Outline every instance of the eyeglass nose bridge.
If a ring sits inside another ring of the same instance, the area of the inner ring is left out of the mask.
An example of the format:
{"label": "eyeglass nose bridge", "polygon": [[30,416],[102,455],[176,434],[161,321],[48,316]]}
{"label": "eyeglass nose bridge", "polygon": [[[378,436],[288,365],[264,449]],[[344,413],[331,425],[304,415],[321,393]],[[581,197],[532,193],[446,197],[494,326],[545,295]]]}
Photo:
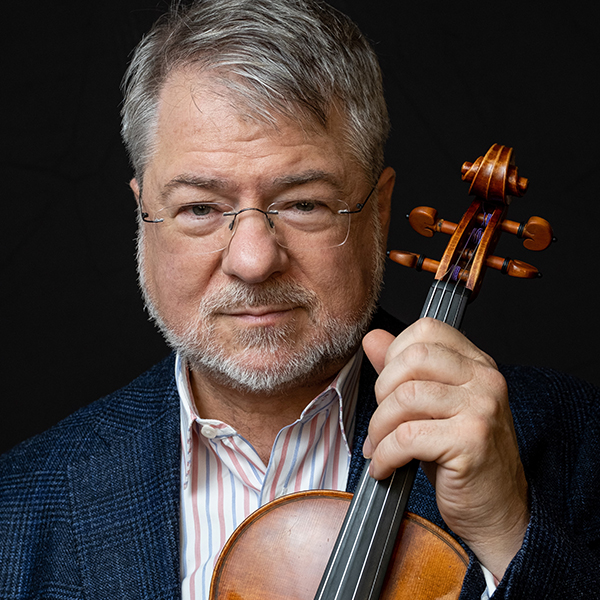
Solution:
{"label": "eyeglass nose bridge", "polygon": [[279,213],[277,211],[269,210],[265,211],[259,208],[253,207],[247,207],[237,211],[233,212],[229,212],[223,213],[223,217],[233,217],[228,227],[232,234],[233,235],[236,225],[237,217],[241,214],[245,212],[252,211],[256,211],[263,214],[266,219],[270,229],[274,234],[275,230],[275,224],[273,220],[269,215],[276,215]]}

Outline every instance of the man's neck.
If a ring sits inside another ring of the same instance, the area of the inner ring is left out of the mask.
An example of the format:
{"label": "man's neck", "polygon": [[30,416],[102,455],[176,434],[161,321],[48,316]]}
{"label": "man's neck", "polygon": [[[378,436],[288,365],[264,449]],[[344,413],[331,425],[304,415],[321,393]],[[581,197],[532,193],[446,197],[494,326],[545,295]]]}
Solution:
{"label": "man's neck", "polygon": [[216,381],[206,374],[190,371],[190,380],[194,403],[199,417],[207,419],[216,419],[231,426],[252,445],[266,465],[268,463],[275,438],[281,429],[297,420],[306,406],[316,397],[329,386],[343,365],[336,365],[325,373],[303,385],[297,384],[273,393],[266,394],[241,391]]}

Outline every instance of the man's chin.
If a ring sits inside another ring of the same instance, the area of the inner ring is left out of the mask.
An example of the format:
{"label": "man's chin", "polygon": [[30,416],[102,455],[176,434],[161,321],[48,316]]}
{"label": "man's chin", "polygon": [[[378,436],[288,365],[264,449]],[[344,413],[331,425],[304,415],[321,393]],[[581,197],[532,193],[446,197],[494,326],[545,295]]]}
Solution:
{"label": "man's chin", "polygon": [[315,373],[322,370],[324,363],[323,359],[328,353],[329,341],[316,343],[312,336],[308,343],[302,344],[298,341],[296,327],[290,326],[279,328],[255,327],[233,331],[224,331],[214,323],[194,324],[181,333],[168,326],[160,319],[155,319],[167,342],[186,362],[190,369],[200,376],[222,386],[247,393],[273,394],[293,385],[301,385]]}
{"label": "man's chin", "polygon": [[241,327],[226,329],[211,324],[210,331],[211,340],[220,339],[219,347],[215,347],[208,352],[217,353],[222,361],[243,361],[249,368],[254,365],[260,370],[268,366],[274,358],[281,356],[288,356],[287,360],[291,359],[297,350],[301,339],[306,336],[300,331],[294,321],[278,326],[261,326]]}
{"label": "man's chin", "polygon": [[349,357],[338,358],[327,357],[311,348],[306,352],[292,352],[288,349],[271,348],[267,351],[263,348],[259,349],[250,347],[235,356],[181,353],[189,367],[199,376],[210,380],[219,385],[247,393],[269,395],[315,383],[322,378],[326,378],[329,373],[334,374]]}

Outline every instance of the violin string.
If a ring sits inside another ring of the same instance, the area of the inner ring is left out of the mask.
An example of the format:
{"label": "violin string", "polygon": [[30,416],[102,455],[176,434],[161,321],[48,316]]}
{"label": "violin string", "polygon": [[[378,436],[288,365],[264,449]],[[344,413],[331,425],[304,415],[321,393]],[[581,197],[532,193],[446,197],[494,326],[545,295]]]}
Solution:
{"label": "violin string", "polygon": [[[348,536],[349,528],[354,519],[354,515],[358,509],[358,502],[353,502],[350,507],[350,511],[344,522],[343,528],[338,537],[339,541],[335,552],[330,563],[330,568],[323,577],[323,584],[321,587],[321,592],[315,600],[321,599],[334,566],[338,559],[339,554],[344,545],[344,539]],[[359,529],[362,529],[370,507],[373,503],[375,494],[377,487],[373,484],[366,509],[363,512]],[[363,476],[360,487],[355,493],[357,496],[365,494],[364,490],[370,478]],[[357,535],[351,549],[350,558],[354,555],[358,539]],[[344,573],[344,578],[350,561],[348,560]],[[336,595],[339,594],[339,586]],[[395,471],[391,479],[395,476]]]}
{"label": "violin string", "polygon": [[436,286],[431,295],[427,305],[425,309],[424,314],[428,314],[432,304],[435,296],[435,292],[440,282],[436,280],[434,285]]}
{"label": "violin string", "polygon": [[[363,483],[356,494],[361,494],[369,481],[372,486],[368,504],[364,511],[358,530],[360,534],[365,531],[365,518],[371,506],[374,502],[374,497],[378,487],[385,485],[385,493],[378,512],[376,523],[372,528],[366,552],[365,557],[370,555],[377,536],[377,532],[384,514],[388,514],[391,508],[393,511],[392,522],[396,522],[406,486],[406,479],[394,506],[389,500],[392,487],[398,471],[395,471],[386,483],[380,482],[375,482],[367,477],[364,478]],[[383,566],[383,556],[391,541],[391,528],[389,528],[383,545],[379,547],[380,557],[367,598],[372,598],[377,580]],[[349,568],[352,560],[357,553],[360,536],[356,535],[341,578],[338,583],[334,598],[339,598]],[[339,551],[348,535],[348,525],[340,535],[340,543],[337,551],[331,563],[331,567],[325,575],[321,593],[317,598],[321,598],[334,565],[338,558]],[[363,560],[361,570],[356,583],[352,597],[353,600],[358,592],[359,585],[365,576],[366,560]],[[352,521],[352,512],[346,520],[347,525]],[[357,502],[353,511],[357,510]],[[362,545],[364,549],[364,539]]]}
{"label": "violin string", "polygon": [[[460,261],[466,249],[466,244],[460,254],[455,264],[450,266],[440,281],[439,279],[434,292],[441,288],[442,281],[444,284],[441,290],[437,306],[433,318],[447,322],[448,315],[455,295],[456,290],[459,285],[459,280],[458,275],[460,274],[458,262]],[[446,311],[446,313],[442,319],[439,319],[439,314],[441,310],[445,296],[451,283],[454,283]],[[457,273],[456,279],[452,276]]]}
{"label": "violin string", "polygon": [[[338,587],[335,596],[336,600],[338,598],[341,591],[341,585],[346,578],[346,575],[352,559],[356,553],[359,537],[357,534],[352,545],[350,553],[343,572],[343,576],[338,583]],[[364,526],[367,515],[370,511],[369,509],[374,501],[375,494],[377,490],[377,485],[372,483],[372,488],[367,509],[364,512],[358,529],[360,533],[364,530]],[[395,471],[388,485],[388,489],[386,491],[386,498],[389,491],[390,486],[395,476]],[[361,575],[364,569],[365,561],[363,561],[363,567],[361,570]],[[380,518],[381,512],[378,518]]]}
{"label": "violin string", "polygon": [[[452,327],[456,328],[457,324],[457,321],[459,317],[459,312],[457,311],[454,316],[453,322],[451,323]],[[466,288],[462,285],[460,295],[461,293],[461,302],[464,298],[466,293]]]}
{"label": "violin string", "polygon": [[[395,544],[395,540],[391,540],[391,536],[393,528],[390,527],[387,533],[385,542],[383,546],[383,549],[380,553],[380,557],[377,565],[376,574],[372,581],[371,587],[369,591],[368,598],[372,598],[375,590],[375,586],[383,566],[383,556],[390,543],[390,541]],[[394,515],[393,513],[392,523],[395,523],[398,516],[398,512],[402,503],[406,488],[407,488],[406,482],[406,478],[397,498],[396,504],[394,508]],[[383,514],[384,508],[383,504],[380,513]],[[371,546],[374,541],[374,534],[372,537]]]}
{"label": "violin string", "polygon": [[[371,552],[379,526],[387,505],[393,481],[395,479],[397,471],[395,471],[388,481],[386,492],[378,514],[376,524],[372,529],[367,551],[365,556],[369,556]],[[359,585],[363,578],[366,566],[366,560],[363,560],[363,562],[352,597],[352,600],[355,598],[358,591]],[[389,537],[390,531],[388,528],[388,534],[382,548],[380,554],[380,559],[376,573],[376,577],[380,570],[382,556],[389,543]],[[398,506],[397,504],[394,511],[394,520],[397,515]],[[373,586],[372,585],[368,597],[371,598],[373,590]],[[336,597],[337,598],[341,590],[339,585]],[[362,523],[359,529],[362,530]],[[347,571],[348,566],[347,564],[346,569]],[[377,484],[373,487],[376,488]]]}

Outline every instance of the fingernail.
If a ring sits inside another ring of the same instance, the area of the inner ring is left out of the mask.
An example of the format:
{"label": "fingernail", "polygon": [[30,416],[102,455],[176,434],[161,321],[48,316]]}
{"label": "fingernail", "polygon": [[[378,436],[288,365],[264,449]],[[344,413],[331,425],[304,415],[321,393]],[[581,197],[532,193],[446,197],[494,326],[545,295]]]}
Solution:
{"label": "fingernail", "polygon": [[369,437],[368,438],[368,435],[363,444],[363,449],[362,449],[364,457],[368,459],[372,457],[371,456],[373,451],[373,447]]}

